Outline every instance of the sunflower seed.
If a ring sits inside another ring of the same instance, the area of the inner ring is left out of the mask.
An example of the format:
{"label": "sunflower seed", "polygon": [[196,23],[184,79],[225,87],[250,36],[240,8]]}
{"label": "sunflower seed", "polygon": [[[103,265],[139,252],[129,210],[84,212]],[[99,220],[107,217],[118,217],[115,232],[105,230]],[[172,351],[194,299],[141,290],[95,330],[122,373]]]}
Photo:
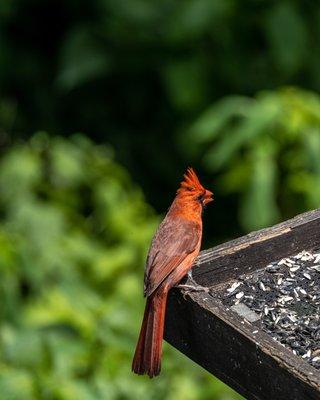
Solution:
{"label": "sunflower seed", "polygon": [[263,282],[261,282],[260,281],[259,286],[263,291],[267,291],[266,290],[265,286]]}
{"label": "sunflower seed", "polygon": [[230,293],[231,293],[235,291],[241,284],[241,282],[236,282],[234,283],[233,283],[231,287],[226,290]]}
{"label": "sunflower seed", "polygon": [[[266,332],[282,346],[290,349],[296,355],[303,358],[314,367],[320,370],[320,281],[319,277],[320,269],[320,251],[316,252],[303,251],[296,255],[269,263],[264,269],[255,271],[239,277],[225,292],[221,300],[244,320],[240,323],[250,323],[249,315],[255,316],[252,320],[258,328]],[[253,334],[259,332],[255,330]]]}

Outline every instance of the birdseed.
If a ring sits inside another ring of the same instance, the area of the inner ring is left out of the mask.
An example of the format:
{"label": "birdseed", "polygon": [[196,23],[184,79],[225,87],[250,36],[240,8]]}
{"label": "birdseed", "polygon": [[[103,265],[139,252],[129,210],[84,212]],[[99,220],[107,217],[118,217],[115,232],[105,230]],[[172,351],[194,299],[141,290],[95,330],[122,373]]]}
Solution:
{"label": "birdseed", "polygon": [[257,315],[255,325],[271,335],[273,339],[289,349],[296,355],[301,357],[315,368],[320,369],[320,250],[313,252],[303,251],[294,256],[270,263],[263,269],[249,275],[241,276],[238,281],[233,283],[220,297],[224,304],[234,310],[234,306],[238,307],[242,305],[248,309],[248,315],[253,312]]}

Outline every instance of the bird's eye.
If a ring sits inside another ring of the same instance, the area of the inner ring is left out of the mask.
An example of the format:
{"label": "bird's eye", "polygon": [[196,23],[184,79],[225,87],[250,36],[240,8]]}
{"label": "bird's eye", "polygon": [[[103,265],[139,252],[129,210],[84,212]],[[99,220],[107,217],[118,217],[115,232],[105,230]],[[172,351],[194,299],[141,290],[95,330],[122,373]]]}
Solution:
{"label": "bird's eye", "polygon": [[197,200],[200,202],[202,202],[204,200],[204,196],[202,193],[201,195],[197,196]]}

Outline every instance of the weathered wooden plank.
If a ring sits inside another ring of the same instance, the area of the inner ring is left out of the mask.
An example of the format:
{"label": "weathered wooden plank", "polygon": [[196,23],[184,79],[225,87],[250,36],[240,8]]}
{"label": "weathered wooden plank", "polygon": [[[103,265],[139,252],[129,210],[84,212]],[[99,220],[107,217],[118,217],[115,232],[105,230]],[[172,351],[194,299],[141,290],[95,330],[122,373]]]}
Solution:
{"label": "weathered wooden plank", "polygon": [[201,285],[210,286],[232,279],[241,274],[255,270],[260,268],[271,260],[275,260],[305,249],[314,249],[320,246],[320,209],[302,214],[294,218],[272,227],[253,232],[247,235],[201,252],[193,269],[193,275]]}
{"label": "weathered wooden plank", "polygon": [[245,324],[234,314],[222,309],[211,297],[203,293],[189,295],[185,300],[181,293],[175,289],[170,292],[166,321],[165,339],[190,358],[233,388],[249,400],[320,400],[320,373],[301,359],[293,355],[290,351],[273,341],[263,331],[253,336],[252,326]]}
{"label": "weathered wooden plank", "polygon": [[[217,298],[206,293],[191,293],[184,298],[176,288],[170,292],[167,311],[165,334],[166,340],[196,362],[228,384],[250,400],[311,400],[320,399],[320,372],[287,349],[276,342],[267,334],[246,321],[226,307]],[[201,253],[195,266],[193,276],[198,283],[214,288],[224,284],[231,279],[236,279],[240,275],[261,268],[271,261],[294,254],[304,249],[309,250],[320,248],[320,210],[316,210],[298,216],[281,224],[248,235],[221,245]]]}

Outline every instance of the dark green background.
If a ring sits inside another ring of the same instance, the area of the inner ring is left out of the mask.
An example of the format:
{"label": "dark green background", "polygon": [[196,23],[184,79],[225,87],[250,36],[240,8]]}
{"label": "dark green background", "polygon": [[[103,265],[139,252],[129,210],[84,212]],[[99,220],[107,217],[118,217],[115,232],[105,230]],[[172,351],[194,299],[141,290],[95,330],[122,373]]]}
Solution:
{"label": "dark green background", "polygon": [[204,248],[253,230],[267,226],[319,205],[320,193],[320,43],[320,6],[317,1],[207,0],[95,0],[89,1],[7,0],[0,3],[0,149],[2,156],[0,175],[0,272],[2,276],[0,390],[4,399],[206,399],[225,400],[237,398],[228,389],[166,345],[164,357],[164,373],[153,382],[130,375],[130,365],[143,307],[141,291],[144,259],[154,229],[173,198],[184,171],[190,164],[196,169],[202,181],[215,195],[215,201],[205,212]]}

